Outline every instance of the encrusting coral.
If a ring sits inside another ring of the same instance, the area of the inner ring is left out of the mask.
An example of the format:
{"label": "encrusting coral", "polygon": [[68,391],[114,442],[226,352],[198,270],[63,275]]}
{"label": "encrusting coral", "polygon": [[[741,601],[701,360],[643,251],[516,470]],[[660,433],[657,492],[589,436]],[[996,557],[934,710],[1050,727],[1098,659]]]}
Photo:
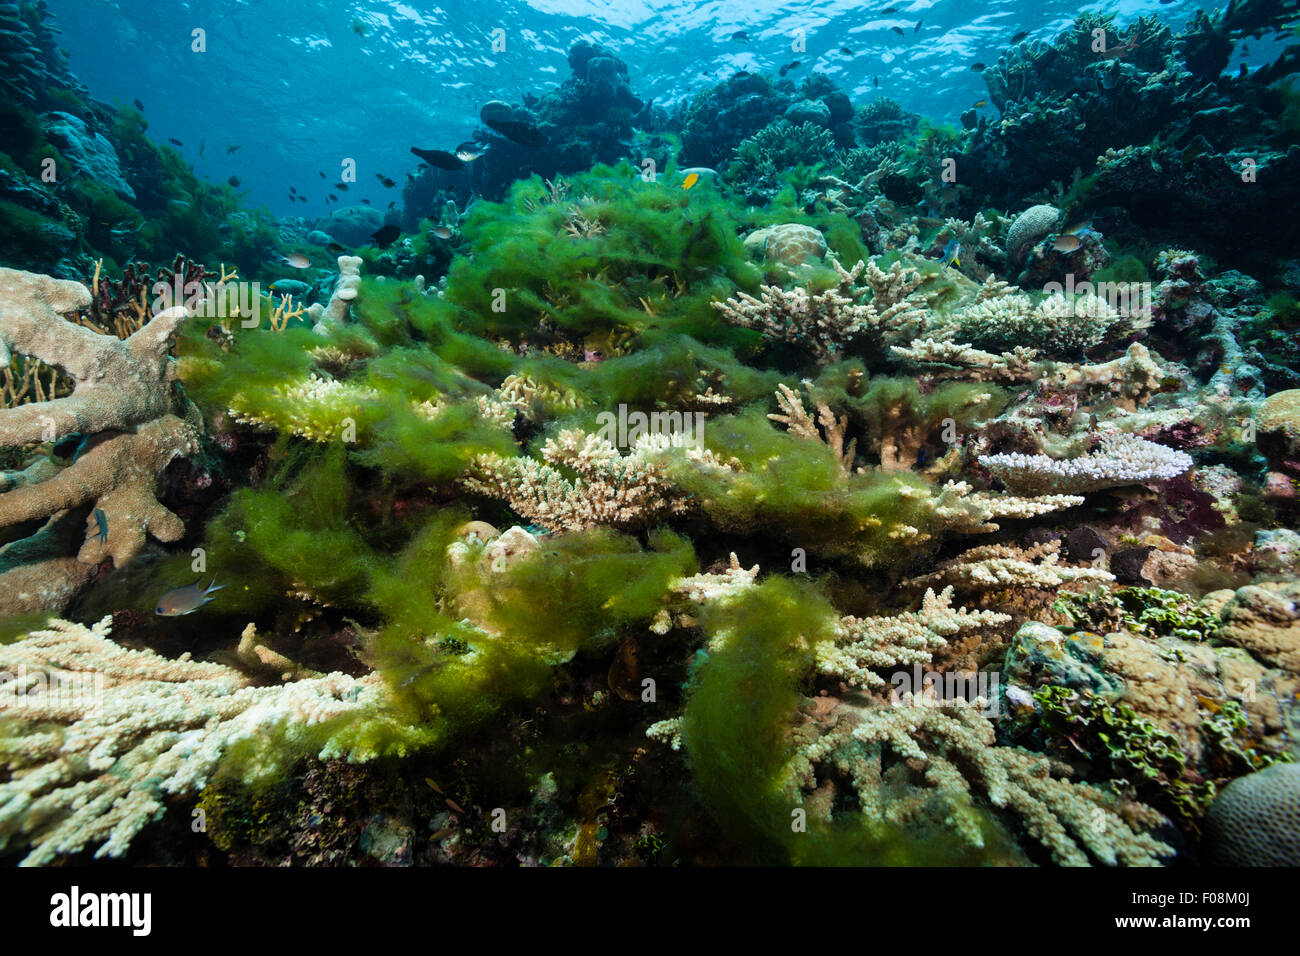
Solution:
{"label": "encrusting coral", "polygon": [[[154,497],[161,472],[174,458],[196,452],[201,431],[197,409],[178,395],[170,351],[172,337],[189,312],[182,304],[162,311],[125,340],[97,333],[65,319],[62,315],[90,307],[91,292],[78,283],[0,268],[0,352],[25,354],[64,371],[75,384],[68,396],[0,410],[0,446],[11,448],[83,435],[80,451],[66,468],[42,458],[23,470],[0,475],[0,527],[44,520],[41,531],[0,550],[0,612],[62,611],[104,559],[111,558],[119,569],[131,561],[150,536],[165,542],[177,540],[185,532],[181,520]],[[58,527],[70,513],[88,507],[102,516],[102,522],[69,557]]]}

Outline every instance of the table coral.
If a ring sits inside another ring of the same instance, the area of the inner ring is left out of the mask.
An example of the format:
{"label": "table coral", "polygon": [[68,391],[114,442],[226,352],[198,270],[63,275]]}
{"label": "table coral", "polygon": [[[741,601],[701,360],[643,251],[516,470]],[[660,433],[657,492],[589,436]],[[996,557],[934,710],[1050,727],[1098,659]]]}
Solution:
{"label": "table coral", "polygon": [[1002,454],[980,456],[979,462],[1016,494],[1042,494],[1051,493],[1084,494],[1107,488],[1176,477],[1192,466],[1192,459],[1184,453],[1122,433],[1112,433],[1103,437],[1096,451],[1076,458],[1055,461],[1046,455]]}

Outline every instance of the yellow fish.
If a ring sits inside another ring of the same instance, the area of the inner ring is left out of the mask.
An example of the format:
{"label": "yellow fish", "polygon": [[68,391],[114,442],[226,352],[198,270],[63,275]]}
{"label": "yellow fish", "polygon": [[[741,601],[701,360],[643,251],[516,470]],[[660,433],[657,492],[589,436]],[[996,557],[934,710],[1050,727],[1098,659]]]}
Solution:
{"label": "yellow fish", "polygon": [[973,108],[978,109],[983,108],[988,106],[988,100],[980,100],[974,103]]}
{"label": "yellow fish", "polygon": [[682,184],[682,187],[685,191],[690,189],[699,181],[699,174],[693,172],[686,176],[686,177]]}

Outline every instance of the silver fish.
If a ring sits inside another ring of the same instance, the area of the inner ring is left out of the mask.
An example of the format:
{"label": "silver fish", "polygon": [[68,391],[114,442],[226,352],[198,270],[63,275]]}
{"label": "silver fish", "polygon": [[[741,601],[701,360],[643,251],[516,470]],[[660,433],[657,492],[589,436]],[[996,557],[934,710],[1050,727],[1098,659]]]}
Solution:
{"label": "silver fish", "polygon": [[215,574],[212,581],[206,589],[201,586],[201,577],[193,584],[168,591],[158,599],[154,614],[162,616],[179,616],[191,613],[215,599],[207,596],[225,586],[215,586]]}

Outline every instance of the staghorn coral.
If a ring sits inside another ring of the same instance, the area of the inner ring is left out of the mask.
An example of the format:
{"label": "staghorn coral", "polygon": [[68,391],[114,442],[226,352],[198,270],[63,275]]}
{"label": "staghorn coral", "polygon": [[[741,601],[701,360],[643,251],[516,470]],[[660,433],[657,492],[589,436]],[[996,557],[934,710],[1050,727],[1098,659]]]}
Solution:
{"label": "staghorn coral", "polygon": [[[177,394],[169,351],[173,335],[189,313],[182,305],[161,312],[123,341],[65,320],[61,313],[89,308],[92,295],[82,284],[0,268],[0,354],[20,353],[61,369],[75,382],[70,396],[0,410],[0,446],[13,447],[79,434],[87,437],[71,465],[61,469],[39,461],[22,472],[6,474],[0,484],[0,527],[45,520],[43,530],[0,551],[1,611],[12,614],[36,610],[62,611],[103,559],[110,557],[118,568],[130,562],[150,535],[162,541],[175,541],[184,533],[183,523],[154,497],[160,473],[174,458],[196,452],[201,429],[197,409]],[[84,508],[102,510],[109,530],[103,543],[89,535],[74,559],[60,552],[61,525],[71,512]]]}
{"label": "staghorn coral", "polygon": [[[666,476],[657,458],[668,451],[708,467],[728,468],[708,451],[692,448],[682,435],[642,435],[629,453],[623,456],[608,439],[568,428],[545,442],[541,452],[544,462],[525,457],[505,458],[498,455],[479,456],[462,484],[468,490],[504,500],[517,512],[553,530],[577,531],[601,525],[623,528],[647,526],[662,517],[685,514],[692,507],[687,497]],[[558,470],[563,467],[578,472],[572,481]]]}
{"label": "staghorn coral", "polygon": [[1114,576],[1105,570],[1089,567],[1072,567],[1060,564],[1060,542],[1054,540],[1026,548],[1001,544],[976,547],[940,565],[936,571],[914,578],[907,582],[911,586],[932,586],[937,584],[968,590],[982,591],[1007,588],[1031,588],[1055,591],[1065,585],[1081,582],[1098,584],[1114,582]]}
{"label": "staghorn coral", "polygon": [[[791,434],[826,444],[834,454],[845,474],[852,472],[857,439],[851,439],[845,445],[845,432],[847,425],[847,416],[836,417],[824,402],[818,404],[816,423],[807,412],[800,396],[786,385],[780,384],[775,397],[782,414],[770,414],[766,416],[771,420],[785,425]],[[821,432],[817,431],[820,424]]]}
{"label": "staghorn coral", "polygon": [[1193,460],[1184,453],[1122,433],[1108,433],[1102,437],[1097,449],[1085,456],[1057,461],[1044,455],[1028,455],[1013,453],[980,456],[979,463],[985,467],[1010,490],[1017,494],[1084,494],[1108,488],[1173,478],[1190,468]]}
{"label": "staghorn coral", "polygon": [[[9,775],[0,785],[0,849],[20,842],[30,847],[22,865],[41,865],[97,845],[96,857],[123,856],[136,833],[163,813],[166,800],[196,795],[207,784],[226,752],[273,734],[324,759],[352,749],[330,733],[341,717],[380,711],[388,698],[378,677],[354,678],[338,673],[282,685],[256,688],[241,672],[223,665],[165,658],[150,651],[127,650],[111,641],[108,617],[92,627],[57,620],[0,650],[0,759]],[[280,765],[269,757],[261,771],[273,774]]]}
{"label": "staghorn coral", "polygon": [[1094,860],[1107,865],[1159,865],[1160,858],[1172,855],[1172,849],[1137,828],[1161,825],[1163,817],[1141,804],[1123,804],[1094,787],[1061,779],[1067,768],[1039,754],[1012,747],[996,746],[994,725],[978,711],[985,701],[956,699],[941,701],[907,693],[892,707],[872,699],[839,702],[825,721],[831,727],[798,748],[785,769],[786,786],[793,796],[816,789],[820,771],[847,775],[864,817],[904,822],[919,811],[916,792],[908,802],[887,802],[889,771],[883,770],[887,750],[900,757],[906,767],[894,771],[913,780],[912,787],[932,794],[930,812],[965,843],[982,848],[985,840],[971,802],[972,791],[980,790],[992,806],[1012,812],[1032,837],[1046,847],[1060,866],[1087,866]]}
{"label": "staghorn coral", "polygon": [[922,282],[920,273],[908,273],[898,261],[886,272],[874,264],[860,261],[849,271],[831,258],[839,280],[836,287],[814,295],[802,287],[789,292],[775,286],[763,285],[759,299],[742,292],[724,302],[712,302],[727,322],[760,331],[767,338],[796,345],[809,353],[818,364],[828,364],[849,344],[863,337],[908,339],[921,332],[925,313],[912,294]]}
{"label": "staghorn coral", "polygon": [[990,611],[971,611],[950,606],[954,589],[949,587],[937,595],[933,590],[927,590],[919,610],[893,616],[860,618],[849,616],[842,618],[835,638],[814,643],[813,650],[820,673],[841,677],[849,686],[875,688],[883,686],[886,681],[873,670],[929,662],[935,651],[947,646],[949,638],[965,630],[992,626],[1010,622],[1011,616]]}

